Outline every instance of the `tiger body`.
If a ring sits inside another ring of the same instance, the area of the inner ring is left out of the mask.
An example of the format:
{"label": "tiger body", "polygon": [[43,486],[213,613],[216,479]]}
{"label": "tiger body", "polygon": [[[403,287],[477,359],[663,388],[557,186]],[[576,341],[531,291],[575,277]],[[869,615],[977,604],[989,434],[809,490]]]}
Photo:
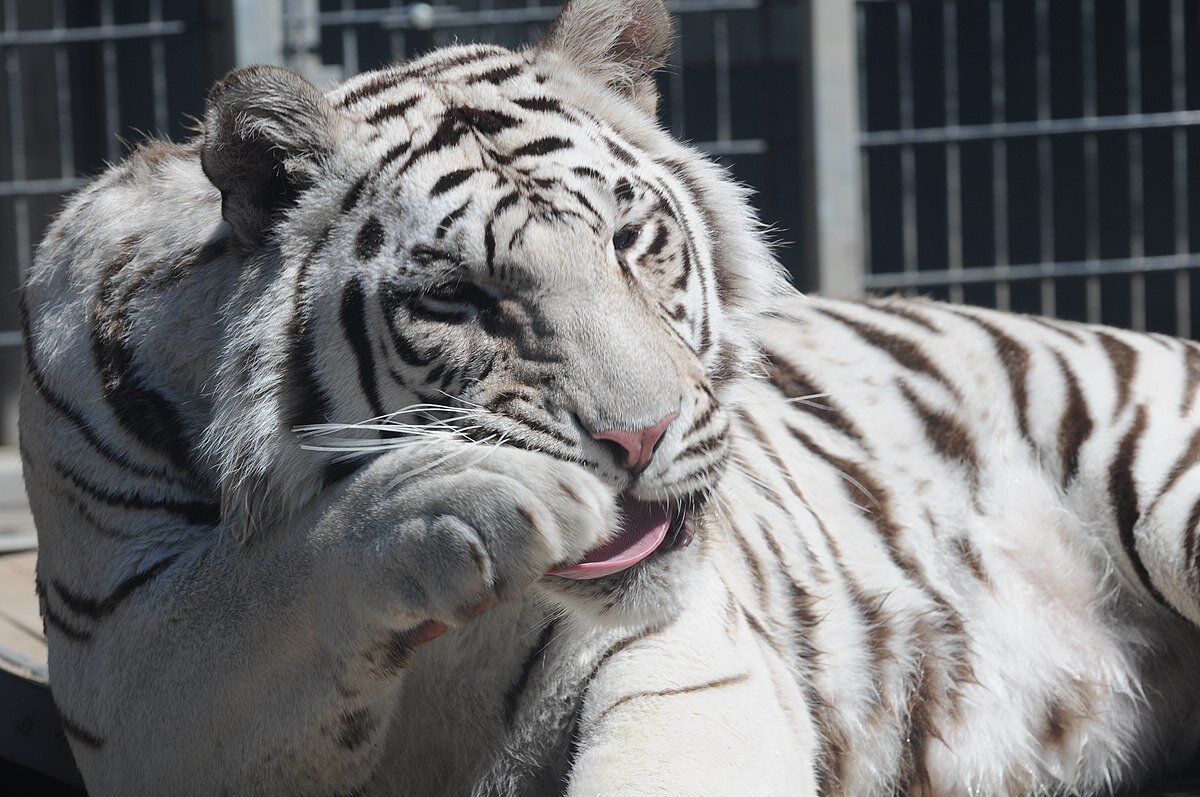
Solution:
{"label": "tiger body", "polygon": [[[1186,764],[1200,746],[1198,539],[1200,354],[1190,342],[900,299],[859,303],[800,297],[785,287],[740,189],[654,124],[652,78],[671,34],[660,2],[575,0],[540,48],[456,47],[352,80],[324,95],[283,69],[237,71],[213,91],[202,137],[189,145],[148,144],[79,192],[47,235],[23,295],[27,371],[20,418],[26,478],[41,538],[38,577],[55,701],[92,793],[375,794],[1105,794]],[[568,577],[637,513],[667,506],[671,535],[641,562],[595,579]],[[638,453],[607,430],[653,429],[662,435]]]}

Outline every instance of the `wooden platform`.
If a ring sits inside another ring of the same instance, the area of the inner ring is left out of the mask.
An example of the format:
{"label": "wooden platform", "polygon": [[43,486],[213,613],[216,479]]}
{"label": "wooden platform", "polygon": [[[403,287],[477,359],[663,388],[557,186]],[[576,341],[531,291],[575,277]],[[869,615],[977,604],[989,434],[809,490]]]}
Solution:
{"label": "wooden platform", "polygon": [[18,455],[14,447],[0,448],[0,667],[44,682],[46,677],[46,644],[34,589],[34,577],[36,561],[36,534],[25,496]]}

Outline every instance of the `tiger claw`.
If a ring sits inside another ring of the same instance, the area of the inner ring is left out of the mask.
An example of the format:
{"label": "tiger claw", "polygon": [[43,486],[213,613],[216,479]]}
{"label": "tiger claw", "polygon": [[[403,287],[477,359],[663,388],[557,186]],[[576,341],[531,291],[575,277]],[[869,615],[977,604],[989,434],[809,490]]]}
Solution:
{"label": "tiger claw", "polygon": [[432,641],[441,636],[448,628],[447,624],[434,620],[428,620],[414,628],[412,632],[412,645],[415,647]]}

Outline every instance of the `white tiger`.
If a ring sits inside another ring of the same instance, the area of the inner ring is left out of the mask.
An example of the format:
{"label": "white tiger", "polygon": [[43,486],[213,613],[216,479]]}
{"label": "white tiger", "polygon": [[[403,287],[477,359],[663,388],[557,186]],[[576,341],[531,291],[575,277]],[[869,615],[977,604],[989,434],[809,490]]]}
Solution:
{"label": "white tiger", "polygon": [[1190,342],[904,300],[845,303],[799,297],[784,285],[741,188],[656,124],[653,74],[670,47],[670,21],[660,0],[572,0],[539,47],[458,46],[351,80],[325,95],[282,68],[236,70],[211,92],[202,136],[182,146],[151,142],[77,193],[45,237],[23,295],[27,371],[20,418],[25,472],[41,539],[38,585],[49,639],[52,693],[92,794],[1002,795],[1111,793],[1189,763],[1200,746],[1199,352]]}

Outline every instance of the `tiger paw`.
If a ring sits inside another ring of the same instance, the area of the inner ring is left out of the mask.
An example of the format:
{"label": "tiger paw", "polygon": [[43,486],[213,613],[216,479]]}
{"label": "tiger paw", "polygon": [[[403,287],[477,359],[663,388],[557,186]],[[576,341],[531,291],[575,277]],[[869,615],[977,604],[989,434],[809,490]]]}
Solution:
{"label": "tiger paw", "polygon": [[588,471],[544,454],[511,448],[494,448],[483,457],[458,451],[453,444],[432,444],[415,457],[409,449],[379,458],[351,481],[327,512],[322,525],[325,539],[334,548],[340,567],[364,613],[385,624],[433,621],[450,626],[465,622],[500,600],[520,594],[546,572],[577,559],[601,542],[616,525],[614,492]]}

